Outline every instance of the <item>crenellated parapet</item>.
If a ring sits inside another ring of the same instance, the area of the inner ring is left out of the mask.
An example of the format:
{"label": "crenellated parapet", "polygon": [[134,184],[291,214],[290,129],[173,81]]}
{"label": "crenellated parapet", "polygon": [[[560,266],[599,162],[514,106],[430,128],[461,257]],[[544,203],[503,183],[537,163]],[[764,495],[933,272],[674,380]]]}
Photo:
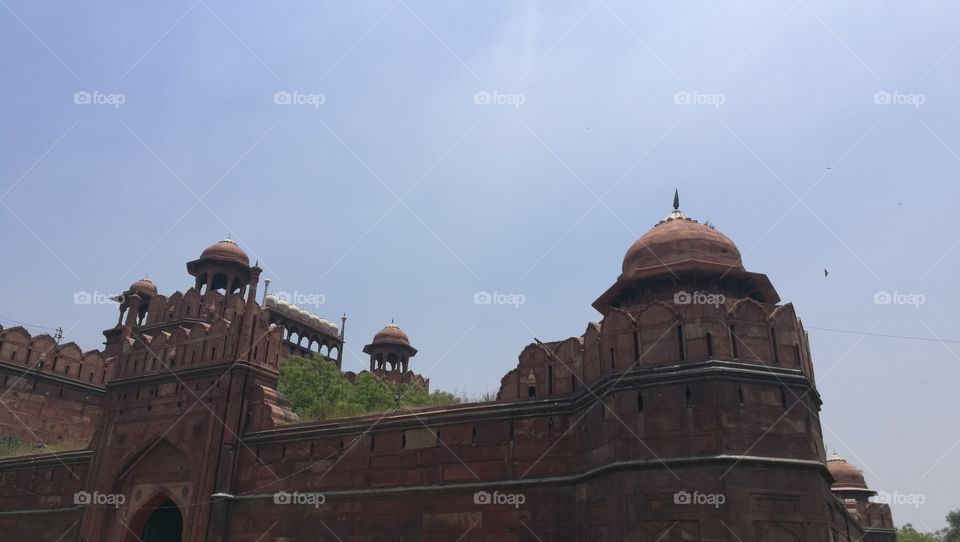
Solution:
{"label": "crenellated parapet", "polygon": [[232,320],[221,318],[209,323],[199,321],[188,327],[184,325],[152,331],[148,329],[135,330],[130,337],[124,338],[121,350],[117,357],[114,378],[127,378],[135,376],[172,371],[231,361],[240,359],[275,370],[283,358],[282,331],[278,326],[267,324],[261,317],[252,318],[252,341],[245,340],[243,334],[245,320],[241,317]]}
{"label": "crenellated parapet", "polygon": [[59,377],[94,386],[102,386],[108,378],[108,365],[100,351],[94,350],[83,352],[73,341],[59,346],[55,339],[48,334],[32,335],[24,328],[20,326],[5,329],[0,325],[0,363],[5,363],[15,367],[27,369],[31,372]]}
{"label": "crenellated parapet", "polygon": [[759,302],[750,298],[727,299],[717,304],[678,304],[657,300],[609,310],[600,322],[589,324],[583,335],[562,341],[530,344],[520,354],[516,376],[503,382],[501,392],[502,396],[516,398],[573,393],[611,374],[646,368],[698,363],[714,360],[721,360],[797,370],[813,381],[813,372],[808,350],[806,333],[790,302],[783,305]]}
{"label": "crenellated parapet", "polygon": [[105,387],[111,367],[100,351],[94,350],[84,352],[73,342],[59,345],[53,337],[45,334],[33,336],[24,328],[18,326],[6,329],[0,328],[0,394],[3,406],[0,410],[0,438],[16,438],[23,442],[50,445],[82,447],[91,439],[100,420]]}

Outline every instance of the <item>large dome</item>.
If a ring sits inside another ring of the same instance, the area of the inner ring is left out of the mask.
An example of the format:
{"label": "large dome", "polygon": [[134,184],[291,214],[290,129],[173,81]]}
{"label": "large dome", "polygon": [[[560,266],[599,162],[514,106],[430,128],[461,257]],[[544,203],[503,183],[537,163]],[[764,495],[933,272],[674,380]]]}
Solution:
{"label": "large dome", "polygon": [[827,463],[828,470],[834,478],[835,482],[832,486],[832,490],[857,489],[867,490],[868,489],[862,472],[837,454],[835,452]]}
{"label": "large dome", "polygon": [[690,260],[697,260],[736,268],[743,269],[741,257],[738,249],[730,239],[710,226],[699,223],[683,214],[678,207],[678,202],[675,198],[674,210],[667,217],[652,228],[631,245],[624,258],[622,268],[624,273],[646,268],[667,266]]}
{"label": "large dome", "polygon": [[247,266],[249,266],[249,259],[246,253],[232,240],[228,238],[211,245],[204,250],[199,259],[207,259],[237,263]]}

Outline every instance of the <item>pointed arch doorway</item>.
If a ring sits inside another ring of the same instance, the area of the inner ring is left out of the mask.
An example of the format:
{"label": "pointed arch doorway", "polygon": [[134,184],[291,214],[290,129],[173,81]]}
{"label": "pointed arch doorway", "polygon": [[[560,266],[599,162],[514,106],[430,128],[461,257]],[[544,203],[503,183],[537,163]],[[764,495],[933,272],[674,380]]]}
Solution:
{"label": "pointed arch doorway", "polygon": [[154,509],[146,519],[140,539],[144,542],[182,542],[183,520],[180,510],[172,500],[168,499]]}

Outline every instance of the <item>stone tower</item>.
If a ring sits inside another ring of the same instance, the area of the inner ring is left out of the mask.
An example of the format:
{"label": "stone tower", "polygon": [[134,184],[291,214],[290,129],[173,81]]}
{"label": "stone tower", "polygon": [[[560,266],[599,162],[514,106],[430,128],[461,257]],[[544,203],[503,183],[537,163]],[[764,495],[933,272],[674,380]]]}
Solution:
{"label": "stone tower", "polygon": [[282,348],[281,328],[267,325],[255,300],[261,268],[249,265],[248,256],[231,240],[223,240],[205,249],[199,258],[186,264],[189,272],[196,278],[194,287],[167,297],[158,294],[156,286],[145,280],[135,282],[122,297],[120,324],[104,332],[107,339],[105,354],[110,361],[112,375],[106,385],[103,416],[89,449],[94,450],[83,490],[91,494],[120,494],[128,498],[120,507],[88,507],[80,525],[81,541],[137,540],[147,532],[162,536],[162,530],[182,523],[184,540],[220,540],[227,516],[225,504],[210,496],[230,489],[241,442],[238,435],[280,415],[275,391]]}

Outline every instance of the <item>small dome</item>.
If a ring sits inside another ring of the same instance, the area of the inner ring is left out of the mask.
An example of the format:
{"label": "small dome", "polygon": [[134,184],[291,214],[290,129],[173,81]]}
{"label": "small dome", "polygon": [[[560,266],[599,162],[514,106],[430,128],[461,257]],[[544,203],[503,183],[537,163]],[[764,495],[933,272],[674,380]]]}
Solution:
{"label": "small dome", "polygon": [[309,320],[311,316],[310,312],[304,309],[300,309],[297,311],[297,315],[301,318],[305,320]]}
{"label": "small dome", "polygon": [[208,259],[233,263],[238,263],[249,267],[249,259],[246,253],[232,240],[228,238],[207,247],[201,254],[200,259]]}
{"label": "small dome", "polygon": [[383,343],[388,343],[401,344],[409,346],[410,342],[408,336],[398,327],[395,324],[391,323],[375,334],[372,344]]}
{"label": "small dome", "polygon": [[324,322],[320,317],[315,314],[311,314],[309,317],[309,321],[314,324],[316,325],[320,325]]}
{"label": "small dome", "polygon": [[853,466],[835,452],[827,462],[827,466],[828,470],[834,478],[835,482],[831,487],[832,490],[857,489],[868,490],[862,471]]}
{"label": "small dome", "polygon": [[158,291],[156,287],[153,282],[146,278],[135,281],[130,287],[128,291],[139,293],[144,293],[150,295],[157,295]]}
{"label": "small dome", "polygon": [[276,307],[278,304],[278,299],[274,294],[269,294],[265,296],[264,301],[265,305],[269,307]]}
{"label": "small dome", "polygon": [[625,255],[622,267],[624,273],[644,268],[666,266],[688,260],[698,260],[743,269],[741,256],[735,244],[727,237],[713,228],[699,223],[675,209],[671,214],[634,242]]}
{"label": "small dome", "polygon": [[274,296],[276,300],[275,305],[279,310],[287,310],[289,306],[289,304],[285,299]]}

